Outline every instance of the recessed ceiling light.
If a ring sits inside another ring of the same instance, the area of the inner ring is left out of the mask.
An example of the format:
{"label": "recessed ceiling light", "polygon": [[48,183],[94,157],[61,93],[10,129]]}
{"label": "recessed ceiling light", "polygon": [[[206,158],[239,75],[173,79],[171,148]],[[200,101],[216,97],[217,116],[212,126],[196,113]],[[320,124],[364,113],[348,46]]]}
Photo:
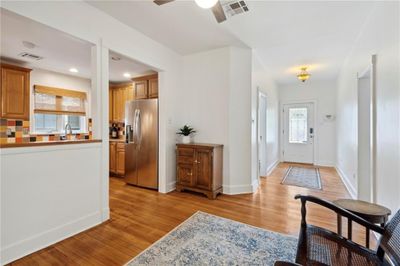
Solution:
{"label": "recessed ceiling light", "polygon": [[69,71],[73,73],[78,73],[79,72],[78,69],[74,68],[70,68]]}
{"label": "recessed ceiling light", "polygon": [[130,78],[131,76],[131,74],[129,73],[124,73],[123,76],[127,78]]}

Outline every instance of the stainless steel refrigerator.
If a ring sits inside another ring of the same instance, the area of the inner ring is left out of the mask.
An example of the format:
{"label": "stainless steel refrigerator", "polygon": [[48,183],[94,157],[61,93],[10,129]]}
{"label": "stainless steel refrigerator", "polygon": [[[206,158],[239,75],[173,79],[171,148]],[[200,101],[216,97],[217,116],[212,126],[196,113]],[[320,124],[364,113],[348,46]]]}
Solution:
{"label": "stainless steel refrigerator", "polygon": [[125,179],[126,183],[148,188],[157,189],[158,187],[158,99],[145,99],[139,100],[128,101],[125,106],[126,143],[125,156]]}

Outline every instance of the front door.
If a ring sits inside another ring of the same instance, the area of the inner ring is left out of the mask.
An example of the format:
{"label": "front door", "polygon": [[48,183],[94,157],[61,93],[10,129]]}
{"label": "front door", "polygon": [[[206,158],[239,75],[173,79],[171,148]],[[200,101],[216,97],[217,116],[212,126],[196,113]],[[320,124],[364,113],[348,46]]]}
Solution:
{"label": "front door", "polygon": [[283,155],[284,161],[290,162],[307,163],[312,164],[314,161],[314,103],[299,103],[297,104],[285,104],[283,110]]}

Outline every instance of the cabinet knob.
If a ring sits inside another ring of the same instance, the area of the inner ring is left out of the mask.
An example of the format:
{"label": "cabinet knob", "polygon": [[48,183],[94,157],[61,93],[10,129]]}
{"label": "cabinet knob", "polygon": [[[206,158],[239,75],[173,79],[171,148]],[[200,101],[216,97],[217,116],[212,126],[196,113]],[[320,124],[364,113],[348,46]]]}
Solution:
{"label": "cabinet knob", "polygon": [[193,175],[191,171],[190,173],[187,174],[190,176],[192,176]]}

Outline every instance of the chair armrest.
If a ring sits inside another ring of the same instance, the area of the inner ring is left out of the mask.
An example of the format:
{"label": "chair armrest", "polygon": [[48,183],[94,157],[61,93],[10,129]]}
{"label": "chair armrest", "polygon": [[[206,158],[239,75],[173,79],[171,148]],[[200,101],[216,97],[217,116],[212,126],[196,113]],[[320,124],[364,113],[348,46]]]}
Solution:
{"label": "chair armrest", "polygon": [[371,223],[364,219],[347,210],[336,205],[331,202],[318,198],[318,197],[302,195],[299,194],[295,196],[295,199],[300,199],[302,204],[301,212],[302,214],[302,226],[306,226],[306,203],[307,201],[312,202],[327,208],[335,212],[340,215],[345,217],[369,229],[379,233],[383,234],[385,230],[381,227]]}

